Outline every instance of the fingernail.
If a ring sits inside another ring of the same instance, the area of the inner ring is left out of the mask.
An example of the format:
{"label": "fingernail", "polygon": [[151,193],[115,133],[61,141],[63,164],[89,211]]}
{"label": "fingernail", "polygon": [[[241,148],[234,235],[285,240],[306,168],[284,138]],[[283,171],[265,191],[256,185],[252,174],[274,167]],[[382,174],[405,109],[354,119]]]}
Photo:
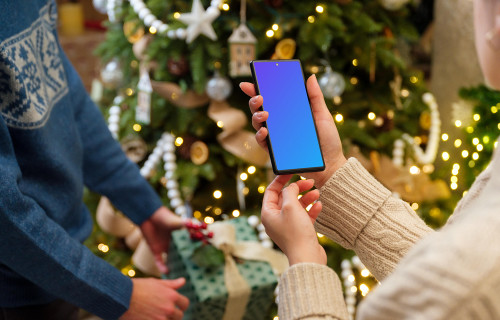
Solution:
{"label": "fingernail", "polygon": [[258,99],[260,96],[256,96],[252,98],[251,97],[251,102],[252,104],[256,104]]}
{"label": "fingernail", "polygon": [[240,82],[239,85],[240,89],[242,85],[242,82]]}

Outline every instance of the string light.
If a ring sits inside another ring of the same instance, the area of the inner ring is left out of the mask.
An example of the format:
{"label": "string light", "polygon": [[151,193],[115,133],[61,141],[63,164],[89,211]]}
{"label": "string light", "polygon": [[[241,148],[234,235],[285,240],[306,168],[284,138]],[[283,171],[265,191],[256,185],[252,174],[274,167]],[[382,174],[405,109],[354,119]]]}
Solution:
{"label": "string light", "polygon": [[264,185],[260,185],[258,188],[258,192],[260,193],[264,193],[266,188]]}
{"label": "string light", "polygon": [[239,217],[240,215],[240,211],[238,210],[233,210],[232,215],[234,217]]}
{"label": "string light", "polygon": [[183,143],[184,142],[182,137],[177,137],[175,140],[175,145],[178,147],[182,145]]}
{"label": "string light", "polygon": [[317,5],[315,9],[317,11],[315,12],[322,13],[324,12],[324,7],[320,5]]}
{"label": "string light", "polygon": [[221,120],[217,121],[217,125],[219,128],[223,128],[224,124],[223,121],[219,121]]}
{"label": "string light", "polygon": [[443,133],[441,137],[443,141],[447,141],[449,138],[448,134],[444,133]]}
{"label": "string light", "polygon": [[194,218],[199,219],[201,218],[201,212],[197,210],[193,213]]}
{"label": "string light", "polygon": [[483,143],[488,144],[490,141],[490,137],[488,136],[483,136]]}
{"label": "string light", "polygon": [[478,144],[476,147],[477,151],[479,151],[479,152],[483,150],[483,145],[482,144]]}
{"label": "string light", "polygon": [[466,150],[463,150],[461,154],[463,158],[467,158],[469,154],[470,153]]}
{"label": "string light", "polygon": [[149,32],[152,34],[156,34],[157,33],[157,29],[153,26],[152,25],[149,29]]}
{"label": "string light", "polygon": [[450,187],[452,190],[456,190],[458,187],[457,183],[452,183],[451,182]]}
{"label": "string light", "polygon": [[214,222],[214,218],[209,216],[207,216],[204,218],[204,222],[208,224],[210,224]]}
{"label": "string light", "polygon": [[338,122],[342,122],[343,121],[343,117],[342,114],[338,114],[335,116],[335,120]]}
{"label": "string light", "polygon": [[420,173],[420,169],[416,166],[411,166],[409,170],[410,174],[411,174],[415,175]]}
{"label": "string light", "polygon": [[479,158],[479,154],[476,152],[475,151],[472,155],[472,159],[474,160],[478,160]]}
{"label": "string light", "polygon": [[459,148],[461,146],[462,142],[460,139],[456,139],[454,142],[454,146],[457,148]]}
{"label": "string light", "polygon": [[371,112],[368,114],[368,119],[370,120],[374,120],[376,117],[375,113]]}
{"label": "string light", "polygon": [[223,3],[225,4],[222,4],[222,10],[227,11],[230,9],[229,5],[227,3]]}
{"label": "string light", "polygon": [[475,167],[475,162],[476,161],[470,160],[468,164],[469,167],[471,168]]}
{"label": "string light", "polygon": [[214,198],[219,199],[222,197],[222,192],[219,190],[215,190],[213,194]]}
{"label": "string light", "polygon": [[358,83],[358,79],[356,77],[352,77],[350,78],[350,82],[352,85],[356,85]]}
{"label": "string light", "polygon": [[270,38],[274,36],[274,31],[272,30],[267,30],[266,32],[266,36]]}
{"label": "string light", "polygon": [[240,178],[242,181],[246,181],[248,178],[248,177],[247,173],[244,173],[244,172],[240,174]]}
{"label": "string light", "polygon": [[139,132],[141,131],[142,127],[141,125],[136,123],[137,124],[134,124],[132,128],[133,128],[134,131]]}
{"label": "string light", "polygon": [[275,320],[279,320],[279,318],[280,317],[276,316],[272,319]]}
{"label": "string light", "polygon": [[414,84],[416,84],[418,82],[418,78],[415,76],[411,76],[410,78],[410,82]]}
{"label": "string light", "polygon": [[137,68],[138,66],[138,61],[136,60],[132,60],[130,63],[131,68]]}
{"label": "string light", "polygon": [[460,120],[456,120],[455,122],[455,126],[457,127],[461,127],[462,126],[462,122]]}
{"label": "string light", "polygon": [[244,187],[242,190],[243,195],[245,195],[245,196],[249,194],[249,188],[248,187]]}
{"label": "string light", "polygon": [[491,112],[494,114],[498,112],[498,108],[496,106],[492,106],[491,108]]}
{"label": "string light", "polygon": [[466,129],[467,133],[469,133],[470,134],[474,132],[474,128],[470,126],[469,125]]}
{"label": "string light", "polygon": [[442,158],[444,161],[448,161],[450,157],[449,153],[447,152],[443,152],[442,154]]}
{"label": "string light", "polygon": [[419,206],[418,203],[412,203],[411,206],[414,211],[418,210]]}
{"label": "string light", "polygon": [[366,296],[366,295],[369,291],[370,290],[368,286],[365,284],[361,284],[360,287],[360,289],[362,296]]}
{"label": "string light", "polygon": [[358,60],[357,59],[353,59],[352,61],[352,65],[354,66],[358,66]]}
{"label": "string light", "polygon": [[105,245],[107,244],[100,243],[98,246],[98,250],[99,250],[104,253],[110,252],[109,251],[109,246]]}
{"label": "string light", "polygon": [[174,18],[177,19],[180,17],[180,13],[179,12],[175,12],[173,15]]}
{"label": "string light", "polygon": [[457,183],[458,181],[458,177],[454,175],[454,176],[451,177],[450,180],[452,183]]}
{"label": "string light", "polygon": [[407,98],[409,95],[409,91],[406,89],[402,89],[401,92],[401,96],[405,98]]}
{"label": "string light", "polygon": [[353,286],[350,288],[351,292],[355,292],[353,293],[357,292],[357,287],[355,286]]}
{"label": "string light", "polygon": [[214,212],[216,215],[221,215],[222,211],[220,208],[216,208],[215,207]]}
{"label": "string light", "polygon": [[473,145],[475,145],[479,144],[479,140],[476,136],[475,139],[474,137],[472,141]]}
{"label": "string light", "polygon": [[134,277],[136,274],[135,270],[131,269],[127,272],[127,273],[129,277]]}
{"label": "string light", "polygon": [[134,90],[131,88],[127,88],[125,91],[126,95],[128,96],[132,96],[134,94]]}
{"label": "string light", "polygon": [[272,26],[272,30],[277,31],[279,28],[278,24],[273,24]]}
{"label": "string light", "polygon": [[370,274],[369,270],[365,268],[366,269],[361,270],[361,276],[364,277],[368,277]]}
{"label": "string light", "polygon": [[310,23],[314,23],[315,21],[315,17],[311,15],[312,16],[308,16],[308,22]]}
{"label": "string light", "polygon": [[473,120],[477,122],[478,121],[480,120],[480,115],[478,114],[474,114],[473,116]]}
{"label": "string light", "polygon": [[323,238],[325,236],[323,234],[319,233],[317,233],[317,237],[319,238]]}
{"label": "string light", "polygon": [[247,172],[250,174],[254,174],[256,171],[256,167],[254,166],[250,166],[249,168],[248,166]]}
{"label": "string light", "polygon": [[342,98],[339,96],[335,96],[333,99],[334,104],[336,105],[340,105],[342,102]]}

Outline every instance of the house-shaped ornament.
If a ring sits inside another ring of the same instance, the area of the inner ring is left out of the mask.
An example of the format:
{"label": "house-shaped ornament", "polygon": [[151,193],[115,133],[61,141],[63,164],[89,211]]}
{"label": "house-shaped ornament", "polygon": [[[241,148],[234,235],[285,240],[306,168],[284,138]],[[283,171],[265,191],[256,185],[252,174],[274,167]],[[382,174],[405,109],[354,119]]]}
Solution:
{"label": "house-shaped ornament", "polygon": [[256,52],[256,46],[257,40],[245,24],[241,23],[233,32],[228,40],[230,48],[230,77],[249,76],[251,72],[249,64],[250,61],[255,60]]}

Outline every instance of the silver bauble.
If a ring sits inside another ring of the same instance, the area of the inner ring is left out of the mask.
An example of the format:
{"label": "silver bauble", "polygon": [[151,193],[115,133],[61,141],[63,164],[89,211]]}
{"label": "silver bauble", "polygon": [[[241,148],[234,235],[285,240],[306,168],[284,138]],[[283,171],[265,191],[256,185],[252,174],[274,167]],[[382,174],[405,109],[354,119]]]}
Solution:
{"label": "silver bauble", "polygon": [[218,101],[222,101],[228,98],[232,91],[232,85],[229,79],[220,75],[220,74],[216,73],[215,76],[208,81],[206,87],[206,91],[209,97],[214,100]]}
{"label": "silver bauble", "polygon": [[319,78],[318,82],[323,94],[325,98],[330,99],[339,96],[344,92],[345,86],[345,80],[341,74],[332,70],[331,67],[327,67],[325,73]]}
{"label": "silver bauble", "polygon": [[122,84],[124,76],[122,68],[120,63],[117,59],[113,59],[107,63],[101,71],[101,77],[103,84],[107,87],[114,89],[118,88]]}
{"label": "silver bauble", "polygon": [[103,14],[106,14],[107,12],[107,0],[93,0],[93,5],[95,9],[99,12]]}

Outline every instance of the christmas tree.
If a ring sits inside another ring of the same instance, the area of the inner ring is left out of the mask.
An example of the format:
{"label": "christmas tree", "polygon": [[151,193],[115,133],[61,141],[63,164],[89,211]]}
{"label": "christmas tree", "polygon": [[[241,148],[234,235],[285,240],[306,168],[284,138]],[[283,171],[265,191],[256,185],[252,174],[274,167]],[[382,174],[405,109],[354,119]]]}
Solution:
{"label": "christmas tree", "polygon": [[[306,76],[316,73],[328,106],[335,120],[347,155],[357,156],[376,177],[405,200],[411,202],[414,209],[420,208],[425,219],[438,227],[446,220],[449,211],[436,210],[439,206],[450,207],[439,199],[450,197],[447,185],[432,180],[428,174],[436,175],[433,164],[440,138],[440,122],[437,106],[431,94],[427,93],[423,70],[412,67],[416,62],[412,50],[420,36],[409,16],[417,10],[404,1],[386,0],[342,0],[318,2],[269,0],[225,1],[194,1],[135,0],[128,2],[108,0],[106,7],[109,17],[107,39],[97,50],[103,61],[102,81],[106,89],[101,102],[104,115],[109,118],[110,129],[165,201],[176,213],[193,217],[208,223],[233,217],[259,215],[263,191],[272,177],[267,154],[256,145],[249,119],[248,98],[237,88],[240,81],[251,81],[248,62],[253,59],[301,59]],[[90,247],[131,276],[136,274],[127,256],[124,241],[109,236],[98,230],[88,242]],[[353,255],[318,234],[327,249],[329,265],[340,271],[341,262],[348,292],[365,296],[373,282],[367,281],[354,291],[349,260]],[[370,275],[354,257],[353,265],[358,268],[361,278]],[[266,246],[272,245],[262,229],[259,236]],[[89,203],[97,204],[97,198],[88,194]]]}

